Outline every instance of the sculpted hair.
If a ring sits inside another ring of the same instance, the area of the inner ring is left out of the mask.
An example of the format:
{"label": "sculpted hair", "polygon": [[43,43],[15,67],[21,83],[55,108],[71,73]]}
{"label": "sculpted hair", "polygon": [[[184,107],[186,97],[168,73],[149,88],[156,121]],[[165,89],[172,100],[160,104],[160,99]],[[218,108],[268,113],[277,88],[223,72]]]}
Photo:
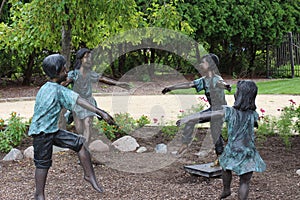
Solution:
{"label": "sculpted hair", "polygon": [[247,80],[237,81],[237,89],[235,95],[234,93],[235,100],[234,105],[233,107],[239,110],[245,111],[248,110],[256,110],[255,100],[256,98],[258,89],[256,85],[253,81]]}
{"label": "sculpted hair", "polygon": [[210,70],[216,70],[218,68],[219,64],[219,60],[218,56],[212,53],[211,53],[204,55],[201,59],[201,60],[205,59],[208,63],[210,68]]}
{"label": "sculpted hair", "polygon": [[47,76],[48,76],[52,79],[53,78],[58,77],[59,74],[62,69],[62,67],[66,64],[66,60],[65,59],[62,55],[58,54],[54,54],[47,56],[43,61],[42,65],[43,69]]}
{"label": "sculpted hair", "polygon": [[80,69],[82,63],[81,60],[84,56],[86,53],[90,53],[91,51],[89,49],[85,48],[82,48],[78,50],[76,54],[76,59],[74,67],[74,69]]}

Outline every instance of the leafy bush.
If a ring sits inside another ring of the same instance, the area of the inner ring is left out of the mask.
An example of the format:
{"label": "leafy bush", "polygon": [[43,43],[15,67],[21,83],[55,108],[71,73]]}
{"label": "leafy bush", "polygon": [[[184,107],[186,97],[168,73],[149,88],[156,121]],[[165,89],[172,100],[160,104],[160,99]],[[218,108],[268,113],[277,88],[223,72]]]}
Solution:
{"label": "leafy bush", "polygon": [[296,107],[296,102],[294,102],[291,98],[290,101],[290,105],[285,107],[280,110],[281,112],[280,116],[277,118],[269,116],[264,116],[263,114],[264,112],[261,108],[262,115],[260,118],[259,122],[259,126],[256,132],[259,139],[264,139],[268,136],[279,135],[277,136],[281,137],[286,147],[290,147],[291,143],[290,142],[290,137],[297,132],[299,133],[300,131],[300,106]]}
{"label": "leafy bush", "polygon": [[132,117],[131,117],[129,113],[119,113],[114,115],[114,118],[117,125],[109,125],[108,123],[103,120],[97,121],[94,122],[96,128],[99,130],[100,134],[104,134],[109,140],[114,140],[128,134],[129,133],[150,123],[150,121],[148,117],[144,115],[143,114],[140,118],[136,120]]}
{"label": "leafy bush", "polygon": [[177,133],[179,131],[179,127],[178,127],[174,125],[166,125],[165,127],[164,125],[161,129],[162,134],[171,139],[174,138],[174,137]]}
{"label": "leafy bush", "polygon": [[13,148],[19,145],[25,135],[27,126],[26,123],[22,122],[22,118],[18,116],[15,112],[12,112],[9,119],[7,120],[7,124],[5,127],[5,121],[2,119],[0,119],[0,128],[1,126],[0,133],[0,151],[5,153],[10,151]]}

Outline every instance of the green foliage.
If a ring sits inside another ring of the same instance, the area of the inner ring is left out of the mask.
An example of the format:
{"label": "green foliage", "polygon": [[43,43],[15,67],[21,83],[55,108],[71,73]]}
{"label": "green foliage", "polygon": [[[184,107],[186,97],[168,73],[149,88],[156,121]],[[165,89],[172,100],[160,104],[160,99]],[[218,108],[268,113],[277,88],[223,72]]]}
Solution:
{"label": "green foliage", "polygon": [[13,148],[19,145],[23,137],[25,137],[26,127],[27,123],[22,122],[22,118],[18,116],[15,112],[12,112],[10,117],[7,121],[6,128],[5,125],[5,121],[2,119],[0,119],[0,151],[3,152],[8,152]]}
{"label": "green foliage", "polygon": [[276,134],[276,118],[272,116],[266,116],[262,115],[261,117],[260,115],[260,119],[258,123],[258,127],[256,131],[256,133],[258,141],[260,141],[267,140],[265,139],[269,136],[275,136]]}
{"label": "green foliage", "polygon": [[[273,71],[272,76],[272,78],[291,78],[291,65],[286,65],[278,67],[274,66],[270,68],[270,71]],[[299,79],[300,75],[300,65],[295,65],[294,68],[295,72],[294,77],[298,77]]]}
{"label": "green foliage", "polygon": [[130,133],[131,132],[146,125],[150,123],[150,119],[147,116],[143,115],[138,119],[136,120],[128,113],[119,113],[114,115],[114,118],[117,125],[110,125],[106,122],[103,120],[98,120],[94,122],[95,126],[100,133],[100,134],[104,134],[109,140],[114,140],[119,138]]}
{"label": "green foliage", "polygon": [[291,146],[290,139],[291,136],[296,133],[299,133],[300,129],[300,106],[296,107],[296,103],[291,99],[290,100],[290,106],[287,106],[281,109],[281,113],[279,117],[278,118],[269,116],[265,116],[263,115],[260,117],[259,126],[256,132],[259,139],[264,139],[269,136],[277,135],[282,138],[283,141],[287,148]]}
{"label": "green foliage", "polygon": [[147,116],[143,115],[137,120],[136,120],[138,128],[142,127],[148,124],[150,124],[151,121],[150,120]]}
{"label": "green foliage", "polygon": [[163,126],[161,129],[162,134],[168,138],[170,139],[174,138],[174,136],[178,133],[179,129],[180,128],[174,125],[165,125],[167,126]]}
{"label": "green foliage", "polygon": [[[109,59],[103,62],[103,69],[112,65],[128,46],[145,43],[154,44],[159,47],[170,46],[181,59],[172,56],[162,50],[157,50],[152,61],[170,65],[183,72],[192,72],[193,64],[197,62],[195,52],[187,56],[186,52],[194,51],[193,44],[184,46],[178,45],[183,38],[178,38],[178,33],[188,36],[202,44],[210,52],[214,52],[221,58],[220,71],[225,71],[229,73],[248,74],[258,70],[261,74],[264,70],[264,55],[266,45],[280,43],[283,35],[290,31],[299,33],[299,22],[300,10],[298,1],[275,1],[263,0],[239,1],[235,0],[219,1],[212,0],[184,1],[173,0],[169,1],[155,0],[151,1],[141,0],[106,0],[102,1],[96,0],[85,1],[81,0],[47,1],[35,0],[29,1],[7,0],[3,7],[0,26],[0,50],[8,54],[13,52],[12,61],[16,59],[20,61],[7,63],[7,59],[0,62],[1,68],[22,73],[31,73],[25,66],[32,61],[39,62],[29,57],[59,52],[69,57],[69,52],[83,46],[93,49],[98,47],[109,48],[100,55]],[[134,53],[139,55],[127,55],[125,64],[118,66],[120,74],[124,73],[136,65],[135,60],[144,60],[141,50],[137,49]],[[154,27],[170,29],[166,32],[152,31]],[[126,32],[134,29],[140,29],[135,34],[128,36]],[[147,32],[138,28],[149,28]],[[187,58],[194,58],[192,64]],[[71,29],[68,33],[61,31]],[[153,38],[149,41],[144,39]]]}

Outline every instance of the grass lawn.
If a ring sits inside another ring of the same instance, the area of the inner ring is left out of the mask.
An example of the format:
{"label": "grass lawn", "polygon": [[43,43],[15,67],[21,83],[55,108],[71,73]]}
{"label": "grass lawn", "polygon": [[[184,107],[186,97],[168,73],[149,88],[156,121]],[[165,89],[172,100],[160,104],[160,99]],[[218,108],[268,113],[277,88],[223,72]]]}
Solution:
{"label": "grass lawn", "polygon": [[[285,94],[300,95],[300,78],[295,78],[291,79],[276,79],[268,81],[257,82],[258,89],[258,93],[261,94]],[[196,92],[195,89],[191,88],[192,89],[185,89],[173,91],[170,93],[175,94],[204,94],[203,90],[199,93]],[[232,90],[230,93],[227,91],[224,93],[229,94],[234,94],[234,93],[236,89],[236,84],[232,85]]]}

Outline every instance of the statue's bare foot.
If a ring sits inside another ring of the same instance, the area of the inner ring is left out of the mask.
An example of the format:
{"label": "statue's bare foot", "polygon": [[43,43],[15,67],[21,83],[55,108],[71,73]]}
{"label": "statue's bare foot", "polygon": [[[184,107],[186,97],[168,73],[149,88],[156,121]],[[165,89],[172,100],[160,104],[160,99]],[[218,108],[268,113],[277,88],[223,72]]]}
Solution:
{"label": "statue's bare foot", "polygon": [[181,155],[182,154],[187,150],[188,146],[187,144],[182,144],[178,151],[177,150],[177,155]]}
{"label": "statue's bare foot", "polygon": [[224,199],[231,195],[231,191],[229,189],[228,191],[224,190],[223,189],[222,195],[221,193],[220,199]]}
{"label": "statue's bare foot", "polygon": [[96,180],[86,176],[84,176],[84,179],[90,183],[93,187],[94,189],[100,193],[103,193],[104,191],[98,184]]}
{"label": "statue's bare foot", "polygon": [[211,166],[212,167],[219,167],[220,166],[219,159],[218,157],[213,163]]}

